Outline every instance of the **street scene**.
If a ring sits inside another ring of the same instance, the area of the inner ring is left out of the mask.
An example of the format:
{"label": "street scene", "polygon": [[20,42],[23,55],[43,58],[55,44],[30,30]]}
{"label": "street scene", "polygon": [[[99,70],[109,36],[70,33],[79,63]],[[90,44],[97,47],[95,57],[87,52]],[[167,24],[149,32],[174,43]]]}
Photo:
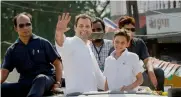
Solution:
{"label": "street scene", "polygon": [[142,1],[126,1],[101,0],[87,1],[77,0],[75,1],[1,1],[1,86],[1,97],[67,97],[65,96],[82,97],[86,96],[95,97],[152,97],[156,97],[160,96],[165,97],[181,97],[181,12],[181,0],[160,0],[152,1],[148,0]]}

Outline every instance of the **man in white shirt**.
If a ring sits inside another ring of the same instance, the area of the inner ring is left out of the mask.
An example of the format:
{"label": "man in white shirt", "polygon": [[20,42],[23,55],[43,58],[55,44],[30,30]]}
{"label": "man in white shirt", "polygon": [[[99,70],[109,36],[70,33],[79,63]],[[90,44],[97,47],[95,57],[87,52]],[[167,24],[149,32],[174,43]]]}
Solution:
{"label": "man in white shirt", "polygon": [[63,64],[64,74],[66,87],[65,90],[65,94],[67,94],[77,92],[82,92],[97,91],[97,88],[104,89],[105,79],[98,65],[94,55],[92,52],[90,47],[88,43],[88,38],[92,32],[92,24],[91,19],[88,15],[82,14],[76,16],[74,29],[75,31],[75,36],[73,37],[66,37],[63,32],[66,32],[70,29],[67,26],[71,18],[71,16],[69,16],[69,13],[63,13],[61,17],[60,15],[59,18],[56,28],[55,38],[56,40],[56,48],[59,53],[61,56]]}

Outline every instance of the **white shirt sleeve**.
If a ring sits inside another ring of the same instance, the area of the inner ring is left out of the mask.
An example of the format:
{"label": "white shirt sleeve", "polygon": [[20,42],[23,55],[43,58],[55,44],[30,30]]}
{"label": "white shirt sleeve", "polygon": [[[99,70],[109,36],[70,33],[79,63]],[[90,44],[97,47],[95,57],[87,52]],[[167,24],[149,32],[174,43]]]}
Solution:
{"label": "white shirt sleeve", "polygon": [[60,55],[60,56],[64,55],[68,55],[71,51],[72,46],[71,48],[72,44],[71,46],[71,38],[70,37],[66,37],[64,34],[64,42],[62,47],[59,46],[55,40],[55,44],[57,51]]}
{"label": "white shirt sleeve", "polygon": [[105,83],[105,77],[101,71],[99,67],[96,59],[94,55],[93,54],[92,52],[91,55],[93,60],[93,64],[95,72],[96,79],[97,85],[99,89],[103,89],[104,91],[104,89],[105,85],[104,87]]}
{"label": "white shirt sleeve", "polygon": [[143,68],[140,63],[139,60],[139,59],[138,55],[135,55],[132,60],[134,61],[132,62],[133,68],[133,72],[135,75],[135,77],[138,73],[142,72],[142,68]]}
{"label": "white shirt sleeve", "polygon": [[107,62],[108,59],[106,57],[105,62],[103,74],[106,78],[107,77],[109,73],[108,72],[108,68],[109,70],[108,65],[108,60]]}

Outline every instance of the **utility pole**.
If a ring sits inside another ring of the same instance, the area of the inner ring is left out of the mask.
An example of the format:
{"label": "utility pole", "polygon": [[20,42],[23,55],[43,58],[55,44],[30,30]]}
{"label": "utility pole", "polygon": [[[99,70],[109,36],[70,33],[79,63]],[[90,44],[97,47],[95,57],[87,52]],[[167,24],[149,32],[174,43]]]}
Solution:
{"label": "utility pole", "polygon": [[128,16],[132,16],[132,12],[131,1],[126,1],[127,14]]}
{"label": "utility pole", "polygon": [[[136,34],[140,34],[139,27],[139,14],[137,5],[137,1],[126,1],[127,15],[133,17],[134,18],[136,23],[135,22]],[[133,12],[133,13],[132,14],[132,12]]]}
{"label": "utility pole", "polygon": [[139,23],[140,25],[139,20],[139,14],[138,10],[137,1],[132,1],[133,6],[132,4],[133,8],[133,16],[135,20],[136,24],[135,22],[136,32],[136,34],[141,34],[140,31]]}

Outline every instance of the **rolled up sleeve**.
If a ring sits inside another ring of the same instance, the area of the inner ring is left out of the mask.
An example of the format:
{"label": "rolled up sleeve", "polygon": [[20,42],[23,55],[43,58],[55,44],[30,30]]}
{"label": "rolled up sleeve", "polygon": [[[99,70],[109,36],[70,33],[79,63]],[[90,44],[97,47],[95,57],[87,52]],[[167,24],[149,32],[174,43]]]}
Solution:
{"label": "rolled up sleeve", "polygon": [[149,55],[147,47],[143,40],[140,40],[140,49],[141,47],[140,52],[140,59],[143,60],[149,57],[151,55]]}
{"label": "rolled up sleeve", "polygon": [[72,47],[71,42],[72,38],[68,37],[67,38],[64,34],[64,42],[62,47],[59,46],[55,40],[55,44],[57,52],[61,55],[59,56],[65,55],[69,55],[70,52],[71,54]]}

